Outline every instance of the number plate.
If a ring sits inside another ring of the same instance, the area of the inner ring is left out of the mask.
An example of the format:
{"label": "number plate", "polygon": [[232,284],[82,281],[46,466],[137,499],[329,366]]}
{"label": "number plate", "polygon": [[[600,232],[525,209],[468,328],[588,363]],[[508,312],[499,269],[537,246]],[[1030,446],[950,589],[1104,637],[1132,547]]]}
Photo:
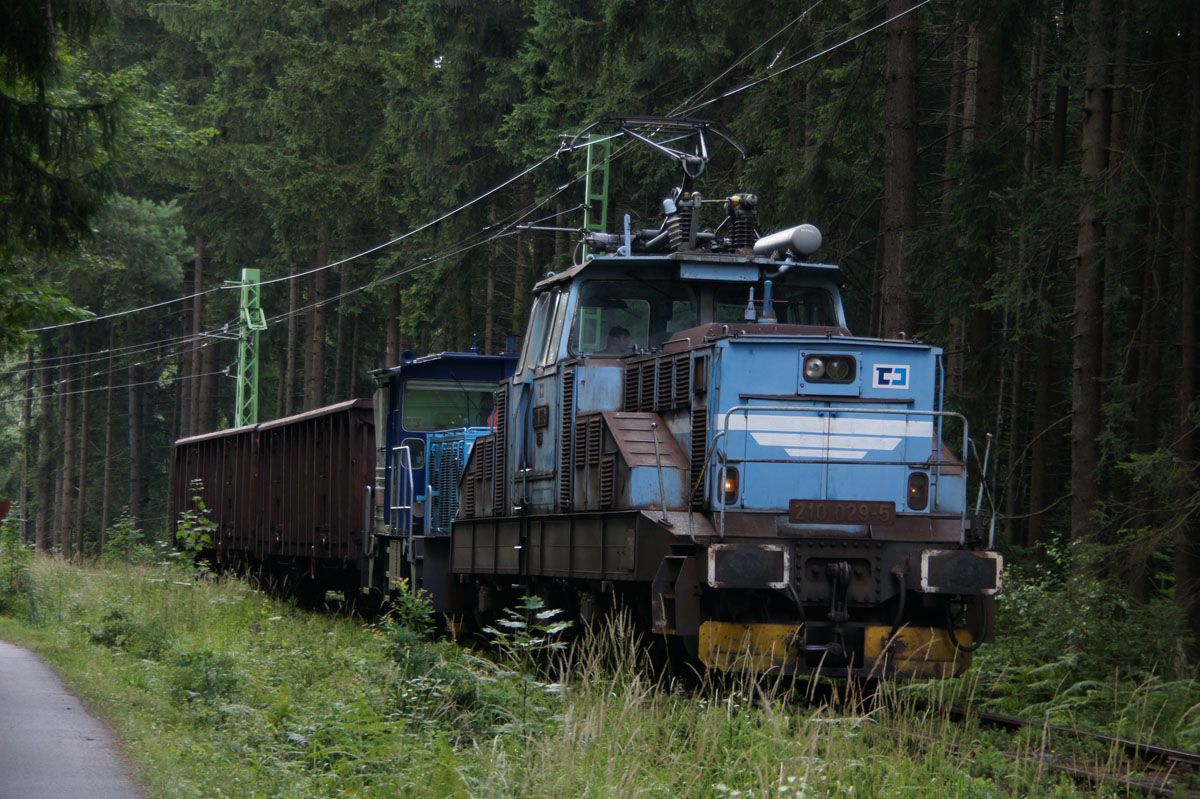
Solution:
{"label": "number plate", "polygon": [[895,508],[892,502],[867,502],[793,499],[789,504],[789,519],[792,523],[811,524],[872,524],[887,525],[895,522]]}

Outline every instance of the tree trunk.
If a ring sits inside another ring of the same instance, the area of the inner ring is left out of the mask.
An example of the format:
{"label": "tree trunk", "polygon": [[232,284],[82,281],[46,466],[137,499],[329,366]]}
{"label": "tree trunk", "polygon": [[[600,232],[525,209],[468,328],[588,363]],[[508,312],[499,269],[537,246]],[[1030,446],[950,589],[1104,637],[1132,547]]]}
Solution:
{"label": "tree trunk", "polygon": [[[918,20],[915,11],[889,24],[887,30],[885,77],[885,145],[884,194],[882,206],[881,334],[888,339],[903,333],[913,336],[916,325],[916,303],[907,279],[912,268],[912,258],[908,250],[910,236],[916,227],[917,99],[916,81]],[[887,16],[892,17],[911,8],[914,0],[887,0]]]}
{"label": "tree trunk", "polygon": [[[963,386],[969,416],[979,432],[995,430],[997,421],[992,414],[994,391],[998,369],[993,367],[996,361],[992,345],[995,322],[993,312],[987,305],[991,299],[989,282],[995,270],[996,219],[981,220],[981,240],[973,242],[979,253],[972,265],[972,308],[966,312],[964,331],[965,348]],[[996,136],[1002,121],[1003,61],[998,26],[986,20],[976,25],[975,50],[977,55],[974,100],[974,117],[970,125],[973,129],[971,148],[987,147],[989,139]]]}
{"label": "tree trunk", "polygon": [[[1119,185],[1121,166],[1124,156],[1127,121],[1127,88],[1129,68],[1129,32],[1128,15],[1125,8],[1116,8],[1116,52],[1112,60],[1113,66],[1112,85],[1107,93],[1109,128],[1106,160],[1110,185]],[[1104,279],[1103,278],[1105,316],[1110,317],[1119,310],[1120,297],[1117,288],[1121,282],[1123,266],[1128,260],[1128,254],[1114,236],[1105,246]],[[1108,323],[1102,329],[1101,361],[1107,378],[1113,376],[1113,370],[1120,362],[1114,338],[1117,326]],[[1158,106],[1166,105],[1159,99],[1160,94],[1155,93]],[[1159,116],[1165,118],[1170,115],[1164,113]]]}
{"label": "tree trunk", "polygon": [[[348,299],[344,297],[339,303],[335,312],[336,324],[335,359],[333,371],[334,378],[332,400],[338,402],[348,397],[345,387],[345,381],[346,351],[348,343],[349,314],[347,313]],[[342,275],[339,285],[343,292],[349,288],[348,272]]]}
{"label": "tree trunk", "polygon": [[398,281],[393,283],[389,296],[388,316],[386,326],[386,337],[385,368],[389,368],[399,364],[401,351],[400,336],[400,317],[403,312],[401,287]]}
{"label": "tree trunk", "polygon": [[485,306],[484,336],[483,349],[484,354],[490,355],[495,352],[494,341],[494,332],[496,293],[495,271],[493,263],[490,259],[486,265]]}
{"label": "tree trunk", "polygon": [[68,559],[72,554],[72,535],[75,521],[76,471],[77,464],[76,435],[76,416],[78,401],[81,395],[77,394],[79,384],[73,381],[74,369],[68,366],[63,369],[64,380],[63,393],[65,400],[65,409],[62,426],[60,432],[63,442],[63,451],[61,467],[62,479],[59,502],[61,511],[59,515],[58,542],[59,552]]}
{"label": "tree trunk", "polygon": [[22,394],[20,414],[20,439],[21,453],[20,482],[18,499],[20,512],[20,532],[22,542],[29,543],[29,520],[31,516],[30,501],[30,450],[34,441],[34,433],[32,428],[33,378],[34,373],[33,346],[28,346],[26,352],[26,363],[27,369],[22,378]]}
{"label": "tree trunk", "polygon": [[[1048,461],[1055,448],[1050,438],[1051,413],[1053,400],[1053,384],[1058,378],[1057,324],[1040,323],[1035,346],[1036,377],[1032,415],[1029,475],[1029,519],[1027,536],[1030,545],[1040,548],[1046,543],[1044,513],[1054,489],[1049,476]],[[1069,87],[1064,83],[1058,83],[1055,90],[1054,112],[1051,134],[1050,171],[1060,171],[1065,161]],[[1051,245],[1039,290],[1039,304],[1056,320],[1058,278],[1062,270],[1057,240]],[[1058,49],[1060,61],[1064,47],[1060,41]]]}
{"label": "tree trunk", "polygon": [[[109,352],[107,367],[107,378],[105,394],[105,431],[104,454],[102,472],[102,495],[100,525],[97,538],[97,554],[103,554],[107,541],[107,532],[111,522],[111,484],[115,422],[113,416],[114,404],[114,360],[112,352],[115,341],[115,333],[110,327]],[[181,386],[182,393],[189,396],[192,392],[191,386]]]}
{"label": "tree trunk", "polygon": [[142,387],[138,385],[142,380],[142,371],[139,365],[131,365],[127,368],[128,432],[129,466],[129,512],[136,527],[141,528],[143,504],[143,479],[142,458],[144,426],[142,395]]}
{"label": "tree trunk", "polygon": [[[198,375],[202,373],[202,350],[200,346],[204,341],[199,337],[203,330],[203,316],[204,298],[198,296],[193,299],[191,323],[190,375]],[[190,415],[187,423],[190,435],[202,432],[200,418],[200,398],[202,387],[200,379],[193,379],[188,381],[185,391],[189,396],[188,404]],[[203,269],[205,250],[205,238],[198,233],[195,238],[195,254],[193,273],[193,293],[198,294],[203,291]]]}
{"label": "tree trunk", "polygon": [[291,271],[292,278],[288,282],[288,308],[285,362],[283,416],[292,416],[295,412],[295,402],[297,390],[297,373],[299,325],[298,311],[299,301],[299,278],[295,276],[297,272],[294,264]]}
{"label": "tree trunk", "polygon": [[348,377],[348,397],[355,398],[357,391],[358,362],[359,344],[359,332],[362,313],[355,313],[352,319],[352,328],[350,350],[350,359]]}
{"label": "tree trunk", "polygon": [[216,339],[209,339],[200,352],[200,370],[197,374],[201,376],[192,382],[199,383],[198,405],[199,409],[197,426],[194,433],[204,433],[214,431],[217,425],[219,385],[215,373],[218,368],[218,361],[220,342]]}
{"label": "tree trunk", "polygon": [[[55,501],[53,497],[53,474],[57,473],[53,463],[53,428],[54,406],[51,377],[51,370],[43,369],[40,373],[38,464],[36,480],[36,496],[37,514],[35,518],[35,546],[38,551],[45,552],[49,547],[51,521],[53,517]],[[49,350],[44,343],[40,350],[44,357]]]}
{"label": "tree trunk", "polygon": [[1075,275],[1072,374],[1071,482],[1072,491],[1071,536],[1075,540],[1091,537],[1095,532],[1092,518],[1100,502],[1099,478],[1102,401],[1100,378],[1102,374],[1103,226],[1097,207],[1096,193],[1100,192],[1106,157],[1104,89],[1108,56],[1104,33],[1107,24],[1103,0],[1089,0],[1083,124],[1080,137],[1081,166],[1084,194],[1078,217],[1077,261]]}
{"label": "tree trunk", "polygon": [[528,273],[529,243],[525,235],[521,234],[515,237],[516,247],[516,257],[514,261],[513,290],[511,314],[510,333],[515,336],[521,336],[525,330],[527,310],[526,281]]}
{"label": "tree trunk", "polygon": [[471,265],[471,261],[462,261],[451,274],[455,285],[456,302],[453,318],[454,343],[453,348],[458,351],[463,352],[470,350],[473,339],[473,323]]}
{"label": "tree trunk", "polygon": [[76,515],[73,527],[77,536],[75,550],[80,555],[85,555],[85,546],[87,515],[87,483],[88,477],[87,464],[90,394],[90,379],[86,374],[81,382],[79,398],[80,406],[77,451],[78,449]]}
{"label": "tree trunk", "polygon": [[[305,364],[305,409],[319,408],[324,402],[324,387],[326,344],[326,332],[328,309],[324,304],[326,298],[328,270],[320,270],[313,275],[312,292],[309,299],[313,307],[309,310],[308,339]],[[323,238],[312,260],[313,268],[324,266],[327,262],[328,246]]]}
{"label": "tree trunk", "polygon": [[1179,325],[1181,351],[1178,453],[1185,470],[1178,488],[1178,521],[1176,527],[1176,553],[1174,567],[1176,605],[1184,612],[1193,640],[1191,656],[1200,658],[1200,508],[1195,507],[1200,493],[1200,435],[1197,431],[1196,413],[1200,412],[1200,388],[1198,384],[1200,325],[1197,316],[1197,303],[1200,296],[1200,6],[1192,7],[1188,69],[1191,99],[1188,124],[1183,247],[1181,268]]}

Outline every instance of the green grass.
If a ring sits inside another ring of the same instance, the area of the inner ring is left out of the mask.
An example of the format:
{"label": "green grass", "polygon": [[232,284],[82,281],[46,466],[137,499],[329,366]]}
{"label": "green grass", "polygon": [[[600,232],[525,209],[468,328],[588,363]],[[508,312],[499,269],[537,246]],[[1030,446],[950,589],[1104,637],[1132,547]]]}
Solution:
{"label": "green grass", "polygon": [[[153,797],[258,797],[375,796],[571,797],[1064,796],[1094,795],[1034,757],[1035,743],[959,725],[914,707],[915,694],[934,692],[948,702],[987,692],[976,680],[884,687],[891,699],[866,712],[847,702],[817,706],[796,701],[781,687],[734,680],[686,693],[654,684],[646,677],[619,624],[573,650],[555,683],[450,643],[425,641],[410,606],[393,621],[370,626],[342,617],[309,613],[256,592],[240,581],[189,577],[157,567],[94,567],[38,557],[29,568],[22,602],[9,601],[0,622],[0,637],[32,648],[44,656],[124,739],[138,778]],[[1099,795],[1124,795],[1112,787]]]}

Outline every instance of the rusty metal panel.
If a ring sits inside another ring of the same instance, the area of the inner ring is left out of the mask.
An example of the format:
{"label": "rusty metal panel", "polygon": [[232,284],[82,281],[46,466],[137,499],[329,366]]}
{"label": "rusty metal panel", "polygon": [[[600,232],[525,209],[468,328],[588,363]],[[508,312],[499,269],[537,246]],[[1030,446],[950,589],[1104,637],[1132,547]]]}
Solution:
{"label": "rusty metal panel", "polygon": [[[629,467],[646,466],[656,467],[655,444],[656,437],[663,468],[685,469],[688,465],[688,460],[658,414],[645,413],[607,412],[603,415],[624,460]],[[652,428],[652,424],[656,425],[656,430]]]}
{"label": "rusty metal panel", "polygon": [[374,477],[374,408],[369,400],[354,400],[256,426],[183,439],[176,442],[172,486],[172,518],[174,523],[180,510],[190,506],[189,482],[197,477],[204,482],[204,500],[219,531],[215,543],[219,556],[287,557],[346,563],[362,557],[369,533],[363,498]]}

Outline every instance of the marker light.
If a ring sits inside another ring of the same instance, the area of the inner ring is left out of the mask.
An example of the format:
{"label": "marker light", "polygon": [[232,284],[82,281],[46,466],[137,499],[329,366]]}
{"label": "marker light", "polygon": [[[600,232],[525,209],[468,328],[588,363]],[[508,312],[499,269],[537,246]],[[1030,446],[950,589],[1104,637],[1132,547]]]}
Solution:
{"label": "marker light", "polygon": [[739,494],[739,474],[736,467],[726,467],[723,488],[723,504],[728,505],[736,504]]}
{"label": "marker light", "polygon": [[923,510],[928,506],[929,486],[929,476],[923,472],[911,472],[908,479],[907,504],[911,510]]}

